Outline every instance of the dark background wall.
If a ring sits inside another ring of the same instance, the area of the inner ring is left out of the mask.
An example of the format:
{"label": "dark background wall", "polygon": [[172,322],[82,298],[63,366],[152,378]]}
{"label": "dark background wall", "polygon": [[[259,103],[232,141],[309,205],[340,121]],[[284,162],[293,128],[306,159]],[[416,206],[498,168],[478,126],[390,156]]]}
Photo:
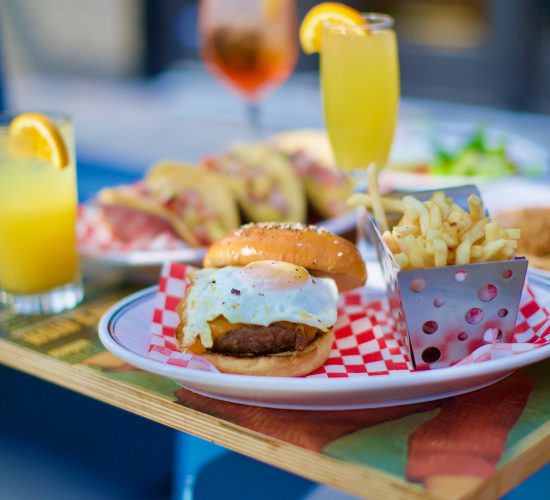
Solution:
{"label": "dark background wall", "polygon": [[[403,94],[407,95],[487,105],[520,110],[550,111],[550,2],[545,0],[344,0],[343,2],[362,10],[390,13],[395,19],[399,42]],[[146,0],[144,17],[146,38],[145,73],[151,75],[164,70],[184,58],[197,58],[196,18],[197,0]],[[297,70],[316,70],[318,57],[301,55]],[[317,0],[297,0],[300,20]]]}

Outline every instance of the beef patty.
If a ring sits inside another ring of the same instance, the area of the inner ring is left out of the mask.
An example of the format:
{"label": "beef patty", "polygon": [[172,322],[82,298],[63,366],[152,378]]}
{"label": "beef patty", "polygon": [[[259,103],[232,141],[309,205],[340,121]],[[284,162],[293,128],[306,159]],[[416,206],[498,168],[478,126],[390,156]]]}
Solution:
{"label": "beef patty", "polygon": [[303,330],[297,329],[290,329],[280,325],[275,325],[266,326],[252,325],[245,325],[221,335],[215,339],[211,351],[217,353],[240,356],[238,355],[259,355],[272,354],[290,351],[303,351],[315,338],[309,339]]}

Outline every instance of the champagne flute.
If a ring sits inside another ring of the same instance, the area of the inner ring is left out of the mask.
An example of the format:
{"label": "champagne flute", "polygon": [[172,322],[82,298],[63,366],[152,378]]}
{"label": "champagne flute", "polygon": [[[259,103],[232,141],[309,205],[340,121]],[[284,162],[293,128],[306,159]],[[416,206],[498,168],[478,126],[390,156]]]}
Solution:
{"label": "champagne flute", "polygon": [[[354,180],[358,192],[367,187],[367,166],[374,164],[378,170],[386,166],[390,152],[397,122],[400,92],[397,44],[392,18],[382,14],[364,14],[364,26],[325,24],[322,32],[320,66],[324,119],[331,146],[339,169]],[[365,224],[365,214],[359,211],[357,225],[358,243],[367,261],[374,259],[374,253],[371,245],[366,245]]]}
{"label": "champagne flute", "polygon": [[249,126],[253,129],[257,129],[260,121],[259,110],[259,101],[268,93],[288,79],[295,66],[297,60],[296,11],[294,0],[200,0],[199,23],[201,43],[201,55],[207,67],[217,78],[239,94],[245,100]]}

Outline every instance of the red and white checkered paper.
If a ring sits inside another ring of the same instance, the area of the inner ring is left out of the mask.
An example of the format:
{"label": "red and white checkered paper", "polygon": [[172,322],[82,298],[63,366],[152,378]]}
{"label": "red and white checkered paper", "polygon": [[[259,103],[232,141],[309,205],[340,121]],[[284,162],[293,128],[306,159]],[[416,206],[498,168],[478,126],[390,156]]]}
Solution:
{"label": "red and white checkered paper", "polygon": [[[169,250],[189,248],[173,231],[166,227],[166,223],[146,214],[134,211],[131,217],[120,209],[120,224],[117,231],[116,207],[113,207],[111,215],[111,225],[106,220],[103,207],[91,204],[79,205],[78,218],[76,228],[77,239],[79,250],[85,254],[98,255],[113,252]],[[124,233],[131,236],[124,240],[117,235],[121,226],[124,228]]]}
{"label": "red and white checkered paper", "polygon": [[[386,375],[400,371],[414,371],[403,342],[393,326],[393,321],[386,301],[366,299],[360,292],[353,291],[342,295],[338,309],[338,318],[335,327],[336,339],[325,365],[305,377],[310,378],[328,378],[381,375]],[[183,264],[167,263],[162,269],[151,326],[151,337],[148,356],[158,361],[183,367],[218,372],[216,368],[205,359],[197,355],[178,352],[175,343],[175,329],[179,322],[176,308],[188,285],[186,275],[191,268]],[[550,342],[550,297],[538,298],[531,289],[525,287],[517,319],[514,343],[488,344],[479,348],[458,364],[465,365],[510,356],[535,349]]]}

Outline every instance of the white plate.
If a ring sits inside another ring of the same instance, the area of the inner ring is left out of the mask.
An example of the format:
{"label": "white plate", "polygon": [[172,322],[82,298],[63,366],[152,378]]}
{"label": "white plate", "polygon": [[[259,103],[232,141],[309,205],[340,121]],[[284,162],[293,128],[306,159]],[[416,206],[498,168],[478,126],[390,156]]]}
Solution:
{"label": "white plate", "polygon": [[317,410],[342,410],[399,405],[439,399],[475,390],[494,383],[510,374],[516,369],[550,357],[550,345],[510,357],[465,366],[410,373],[330,379],[267,377],[222,374],[184,368],[165,364],[148,357],[149,329],[153,311],[156,287],[150,287],[123,299],[108,310],[99,323],[99,336],[105,347],[116,356],[139,368],[171,379],[190,390],[214,398],[234,402],[276,408]]}
{"label": "white plate", "polygon": [[530,280],[539,286],[548,287],[550,288],[550,271],[534,267],[530,267],[529,270],[530,276]]}
{"label": "white plate", "polygon": [[[434,145],[440,145],[450,150],[455,150],[463,145],[472,135],[476,129],[476,124],[470,123],[442,122],[433,122],[428,124],[416,125],[407,122],[398,127],[390,160],[390,164],[403,166],[400,168],[390,168],[383,170],[381,182],[396,189],[416,190],[442,188],[474,183],[480,185],[493,183],[500,178],[453,176],[445,176],[412,172],[407,171],[407,165],[414,166],[432,161],[435,154]],[[543,174],[548,172],[550,160],[548,152],[540,145],[520,135],[491,127],[485,127],[488,143],[496,146],[504,140],[510,160],[518,166],[519,176],[524,175],[534,166]]]}
{"label": "white plate", "polygon": [[[92,249],[80,248],[80,254],[87,259],[99,263],[127,268],[159,266],[168,261],[192,264],[201,263],[207,249],[205,247],[197,248],[190,248],[184,248],[170,249],[121,251],[119,250],[101,251],[97,249]],[[355,216],[354,212],[349,212],[340,216],[318,222],[316,225],[322,227],[335,234],[342,234],[355,228]]]}

